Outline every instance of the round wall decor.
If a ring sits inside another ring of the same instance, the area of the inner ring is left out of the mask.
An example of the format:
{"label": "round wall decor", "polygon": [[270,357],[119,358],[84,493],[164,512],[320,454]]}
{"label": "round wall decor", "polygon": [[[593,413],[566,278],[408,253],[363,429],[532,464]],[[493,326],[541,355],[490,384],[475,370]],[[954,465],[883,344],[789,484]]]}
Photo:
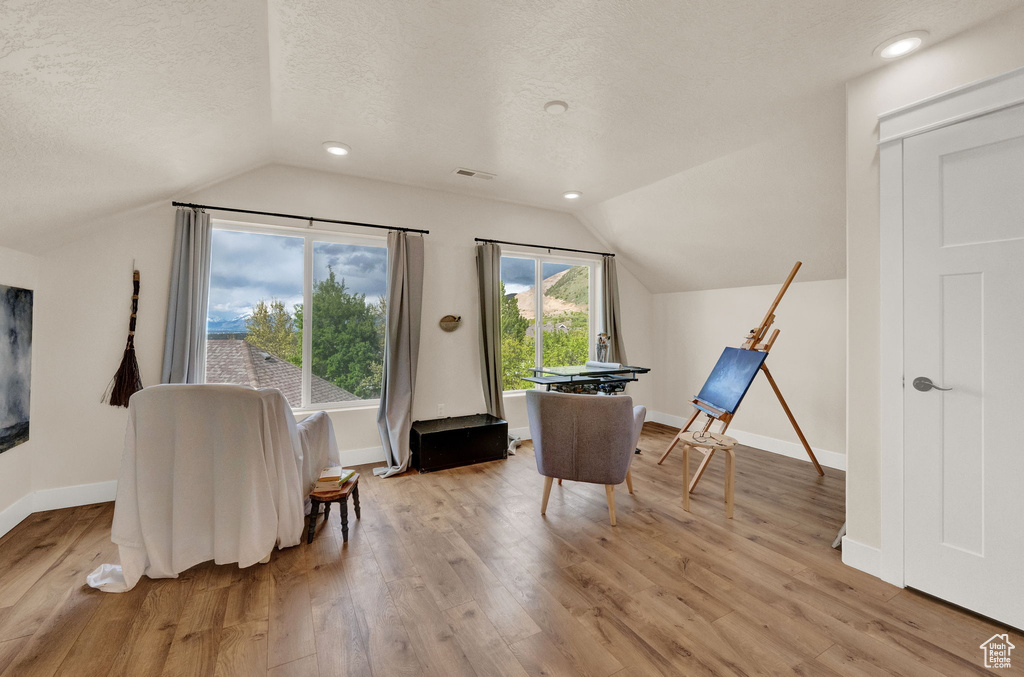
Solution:
{"label": "round wall decor", "polygon": [[461,324],[461,316],[447,315],[439,320],[439,325],[444,331],[449,332],[455,331]]}

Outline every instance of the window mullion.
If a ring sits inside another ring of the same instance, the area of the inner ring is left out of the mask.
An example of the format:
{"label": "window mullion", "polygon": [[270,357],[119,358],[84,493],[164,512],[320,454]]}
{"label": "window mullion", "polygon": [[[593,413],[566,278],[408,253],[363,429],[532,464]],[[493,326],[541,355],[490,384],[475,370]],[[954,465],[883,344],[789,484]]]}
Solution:
{"label": "window mullion", "polygon": [[535,266],[535,367],[543,367],[543,277],[542,273],[543,269],[543,261],[538,258],[534,260]]}
{"label": "window mullion", "polygon": [[598,332],[598,323],[603,316],[603,309],[599,307],[597,290],[599,281],[598,278],[598,266],[591,264],[589,274],[589,310],[588,325],[590,340],[588,348],[588,359],[592,360],[596,360],[596,340]]}
{"label": "window mullion", "polygon": [[312,330],[313,324],[312,290],[313,270],[313,239],[309,236],[304,236],[303,296],[303,321],[301,341],[302,345],[301,399],[303,408],[309,408],[311,404]]}

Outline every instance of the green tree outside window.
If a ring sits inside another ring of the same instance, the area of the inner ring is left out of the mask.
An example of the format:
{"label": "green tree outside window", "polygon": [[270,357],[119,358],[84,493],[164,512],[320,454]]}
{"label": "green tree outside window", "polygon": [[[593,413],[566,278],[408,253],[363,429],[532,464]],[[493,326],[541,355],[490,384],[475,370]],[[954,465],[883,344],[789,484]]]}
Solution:
{"label": "green tree outside window", "polygon": [[[330,267],[327,278],[315,282],[312,295],[313,307],[311,366],[312,373],[363,399],[379,399],[382,381],[384,343],[386,327],[386,304],[383,298],[377,303],[366,303],[365,294],[350,293],[343,279],[339,279]],[[303,304],[295,304],[293,316],[288,313],[281,300],[260,301],[246,322],[248,343],[302,367],[301,339],[304,322]]]}

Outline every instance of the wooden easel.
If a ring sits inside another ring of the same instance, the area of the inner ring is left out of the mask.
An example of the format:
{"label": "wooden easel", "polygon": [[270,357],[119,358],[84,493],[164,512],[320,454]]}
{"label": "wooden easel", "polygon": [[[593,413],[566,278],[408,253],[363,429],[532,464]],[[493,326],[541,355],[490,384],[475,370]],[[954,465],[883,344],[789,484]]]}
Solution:
{"label": "wooden easel", "polygon": [[[797,261],[760,324],[748,334],[741,348],[745,350],[752,350],[769,353],[780,333],[779,329],[774,329],[766,342],[765,338],[775,319],[775,311],[796,275],[803,262]],[[678,443],[682,434],[689,431],[690,427],[702,413],[708,417],[703,430],[708,431],[715,420],[722,422],[720,433],[725,433],[735,414],[718,410],[694,398],[691,403],[695,409],[694,413],[670,444],[659,461],[659,465],[663,463]],[[766,364],[762,363],[760,368],[765,375],[819,476],[823,477],[824,473],[811,448]],[[714,452],[710,449],[705,454],[688,488],[689,493],[693,491],[709,464]]]}

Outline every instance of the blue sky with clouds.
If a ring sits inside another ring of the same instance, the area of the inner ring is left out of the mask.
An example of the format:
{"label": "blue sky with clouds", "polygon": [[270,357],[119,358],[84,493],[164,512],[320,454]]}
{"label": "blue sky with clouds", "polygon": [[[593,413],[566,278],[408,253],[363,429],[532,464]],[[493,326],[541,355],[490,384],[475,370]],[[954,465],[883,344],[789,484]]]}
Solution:
{"label": "blue sky with clouds", "polygon": [[[212,262],[208,319],[213,322],[227,321],[248,315],[259,300],[280,299],[290,311],[295,303],[302,303],[303,257],[303,238],[221,230],[214,230],[212,238]],[[325,279],[329,265],[352,292],[365,294],[367,302],[375,304],[386,292],[387,247],[318,242],[314,244],[314,280]]]}
{"label": "blue sky with clouds", "polygon": [[[536,263],[533,259],[518,258],[510,256],[502,256],[500,278],[505,285],[506,293],[519,293],[535,286],[535,269]],[[542,273],[544,279],[572,267],[570,264],[544,263]]]}
{"label": "blue sky with clouds", "polygon": [[[258,301],[276,298],[283,301],[289,310],[302,301],[303,257],[303,238],[288,236],[220,230],[214,230],[212,238],[212,264],[208,319],[212,322],[226,322],[249,315]],[[372,246],[317,242],[314,246],[314,281],[324,279],[330,266],[351,292],[365,294],[367,302],[376,303],[386,292],[387,251],[385,246]],[[501,277],[508,293],[518,293],[535,286],[534,260],[507,256],[502,258]],[[569,264],[545,263],[542,271],[545,278],[569,268]]]}

